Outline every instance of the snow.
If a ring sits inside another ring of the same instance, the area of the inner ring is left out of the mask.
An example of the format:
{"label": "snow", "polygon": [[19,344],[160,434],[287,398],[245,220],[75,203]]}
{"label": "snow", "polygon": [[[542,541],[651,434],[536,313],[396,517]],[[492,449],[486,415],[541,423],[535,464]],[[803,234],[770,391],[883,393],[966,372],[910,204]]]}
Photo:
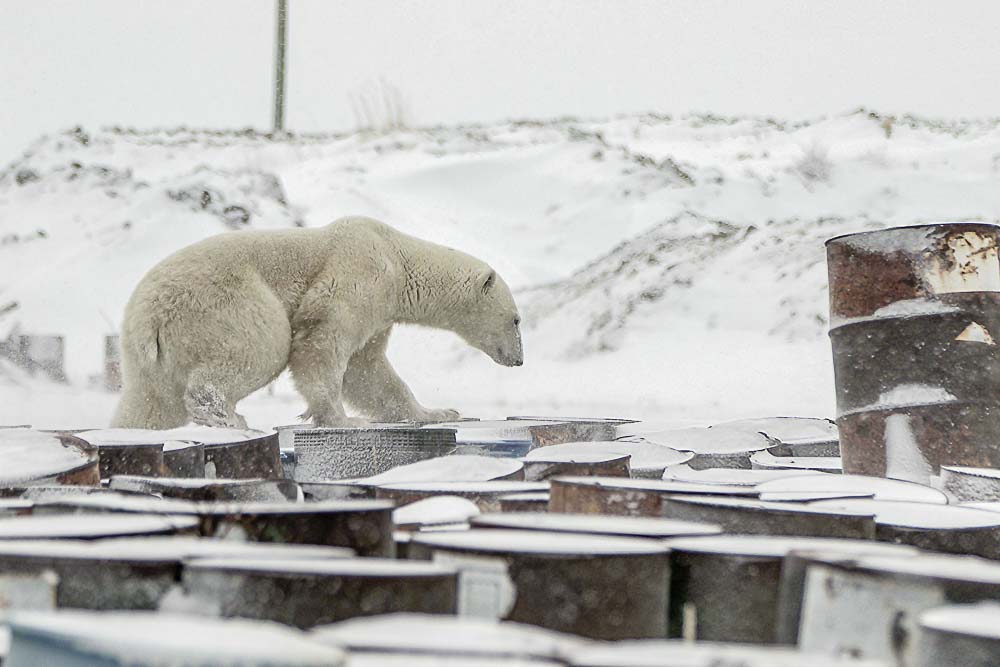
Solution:
{"label": "snow", "polygon": [[858,499],[842,499],[817,501],[809,504],[809,508],[820,508],[830,510],[858,512],[873,514],[877,523],[902,527],[938,530],[956,530],[973,528],[996,528],[1000,531],[1000,516],[983,510],[959,506],[952,506],[930,503]]}
{"label": "snow", "polygon": [[[492,263],[515,288],[524,317],[525,367],[500,368],[450,335],[405,328],[393,336],[389,354],[422,402],[481,416],[512,414],[608,414],[634,418],[715,421],[779,414],[833,415],[832,366],[825,334],[827,307],[823,240],[834,235],[942,219],[990,219],[1000,207],[992,156],[1000,151],[1000,129],[989,123],[944,124],[912,119],[898,122],[888,138],[879,119],[860,112],[800,124],[749,118],[625,116],[603,121],[570,120],[417,130],[381,136],[298,137],[276,142],[252,133],[88,131],[44,137],[0,176],[0,301],[21,304],[2,320],[1,338],[16,324],[22,332],[64,334],[70,386],[56,386],[12,370],[0,373],[0,422],[74,428],[106,426],[117,396],[88,386],[88,377],[102,370],[103,334],[118,332],[124,303],[140,276],[160,259],[184,245],[229,229],[220,209],[239,204],[252,213],[247,228],[317,227],[343,214],[373,214],[411,233],[463,249]],[[246,399],[240,408],[258,429],[291,423],[304,407],[285,376],[273,388]],[[805,145],[825,146],[829,167],[826,179],[814,179],[801,169]],[[204,191],[212,197],[207,208],[184,196]],[[21,171],[39,177],[18,186]]]}
{"label": "snow", "polygon": [[913,298],[896,301],[875,311],[871,315],[847,318],[835,316],[831,322],[831,328],[835,328],[858,323],[889,319],[903,319],[907,318],[937,315],[959,312],[957,307],[935,299],[921,298]]}
{"label": "snow", "polygon": [[548,533],[537,531],[497,529],[472,529],[464,532],[446,533],[417,533],[411,541],[436,549],[509,554],[537,554],[594,557],[601,556],[616,556],[666,554],[667,550],[654,541],[635,538],[577,533]]}
{"label": "snow", "polygon": [[166,440],[163,444],[163,453],[172,452],[187,449],[194,447],[202,446],[202,443],[192,441],[174,440]]}
{"label": "snow", "polygon": [[481,512],[471,500],[454,496],[436,496],[402,506],[393,511],[393,522],[396,526],[419,525],[433,525],[457,523],[464,523]]}
{"label": "snow", "polygon": [[710,524],[678,520],[645,517],[603,516],[599,515],[531,512],[521,513],[513,512],[481,515],[470,520],[472,527],[480,527],[576,533],[638,537],[673,537],[679,535],[712,535],[721,532],[720,528]]}
{"label": "snow", "polygon": [[22,634],[43,638],[43,641],[66,645],[81,654],[109,658],[116,664],[140,664],[150,667],[207,667],[220,664],[267,665],[272,667],[313,666],[334,667],[345,664],[344,651],[307,640],[304,633],[276,623],[178,616],[140,611],[100,613],[62,610],[57,612],[15,612],[10,619],[13,631],[11,663],[17,665],[17,635]]}
{"label": "snow", "polygon": [[291,545],[249,542],[181,536],[151,536],[140,539],[134,537],[87,540],[54,539],[42,540],[30,540],[22,539],[0,540],[0,556],[44,557],[64,559],[115,560],[154,562],[174,562],[192,559],[220,558],[277,559],[312,559],[350,558],[354,555],[352,550],[345,548],[308,545]]}
{"label": "snow", "polygon": [[932,609],[922,613],[919,618],[920,627],[946,633],[987,638],[991,640],[1000,640],[1000,605],[995,602],[980,602],[975,604],[953,605]]}
{"label": "snow", "polygon": [[911,423],[911,415],[903,413],[888,415],[885,420],[884,436],[886,467],[885,477],[925,484],[930,483],[934,470],[921,449]]}
{"label": "snow", "polygon": [[901,385],[890,390],[881,393],[876,403],[866,406],[845,411],[842,415],[864,412],[883,410],[896,410],[904,407],[943,404],[958,401],[956,397],[942,387],[914,383]]}
{"label": "snow", "polygon": [[352,481],[359,484],[370,485],[379,485],[409,482],[478,481],[488,481],[513,475],[519,472],[524,467],[519,461],[481,456],[465,455],[452,455],[439,457],[396,467],[377,475]]}
{"label": "snow", "polygon": [[874,499],[889,501],[911,501],[928,503],[947,504],[947,499],[943,493],[930,487],[909,482],[858,475],[805,475],[779,479],[762,483],[757,486],[759,493],[776,492],[836,492],[874,494]]}
{"label": "snow", "polygon": [[39,481],[80,468],[95,460],[95,455],[84,451],[80,447],[67,445],[54,435],[26,429],[0,429],[0,458],[3,462],[0,472],[0,486],[9,486],[32,481]]}

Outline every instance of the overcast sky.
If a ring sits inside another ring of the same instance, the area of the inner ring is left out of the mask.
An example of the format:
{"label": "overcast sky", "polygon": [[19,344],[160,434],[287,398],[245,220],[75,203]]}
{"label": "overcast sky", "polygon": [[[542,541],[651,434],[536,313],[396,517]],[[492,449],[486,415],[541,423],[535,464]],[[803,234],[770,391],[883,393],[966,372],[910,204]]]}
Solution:
{"label": "overcast sky", "polygon": [[[290,0],[288,127],[304,131],[353,128],[350,95],[381,77],[402,91],[414,123],[430,124],[568,115],[602,116],[632,111],[748,113],[800,118],[841,112],[864,105],[888,111],[940,116],[1000,116],[1000,2],[974,0]],[[0,165],[9,162],[39,135],[75,125],[269,127],[274,26],[274,0],[33,0],[8,6],[0,26],[0,128]]]}

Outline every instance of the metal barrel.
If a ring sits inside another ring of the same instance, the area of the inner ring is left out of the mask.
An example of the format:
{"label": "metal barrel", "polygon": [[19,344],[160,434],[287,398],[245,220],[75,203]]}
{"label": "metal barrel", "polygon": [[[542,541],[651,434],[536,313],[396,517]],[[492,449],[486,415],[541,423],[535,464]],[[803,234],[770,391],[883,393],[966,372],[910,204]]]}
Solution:
{"label": "metal barrel", "polygon": [[1000,468],[1000,296],[1000,260],[997,255],[1000,226],[983,223],[941,223],[852,234],[827,241],[830,299],[830,331],[835,373],[838,419],[844,472],[892,477],[926,483],[946,464]]}

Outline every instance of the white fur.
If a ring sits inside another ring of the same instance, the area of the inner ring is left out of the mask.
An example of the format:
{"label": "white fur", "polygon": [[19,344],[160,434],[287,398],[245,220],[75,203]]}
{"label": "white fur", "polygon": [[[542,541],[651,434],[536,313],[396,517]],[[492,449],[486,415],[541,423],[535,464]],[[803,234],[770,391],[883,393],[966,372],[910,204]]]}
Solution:
{"label": "white fur", "polygon": [[375,421],[433,421],[457,418],[457,411],[424,409],[387,361],[385,349],[393,324],[410,323],[451,330],[502,365],[521,365],[522,353],[517,309],[507,285],[487,264],[466,254],[403,234],[382,223],[368,218],[345,218],[319,229],[237,232],[218,235],[180,250],[150,270],[139,283],[126,307],[122,335],[124,392],[112,426],[165,429],[189,423],[243,427],[246,421],[235,412],[235,403],[275,379],[287,366],[308,405],[307,414],[319,425],[350,425],[360,421],[345,416],[344,401]]}

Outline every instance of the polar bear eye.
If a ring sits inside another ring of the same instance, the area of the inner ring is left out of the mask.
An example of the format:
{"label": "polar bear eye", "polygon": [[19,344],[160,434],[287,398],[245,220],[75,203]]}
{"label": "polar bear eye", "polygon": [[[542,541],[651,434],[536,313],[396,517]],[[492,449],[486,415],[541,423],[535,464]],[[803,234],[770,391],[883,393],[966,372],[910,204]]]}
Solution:
{"label": "polar bear eye", "polygon": [[513,321],[514,325],[515,326],[519,326],[521,320],[520,316],[515,316]]}

